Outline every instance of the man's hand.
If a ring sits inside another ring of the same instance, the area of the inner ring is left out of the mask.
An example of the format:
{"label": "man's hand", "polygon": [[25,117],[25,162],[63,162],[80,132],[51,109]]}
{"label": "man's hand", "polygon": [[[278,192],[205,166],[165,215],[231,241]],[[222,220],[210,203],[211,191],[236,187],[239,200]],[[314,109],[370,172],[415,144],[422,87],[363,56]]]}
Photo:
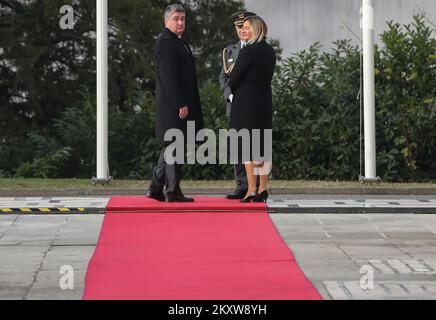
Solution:
{"label": "man's hand", "polygon": [[188,115],[188,108],[189,107],[185,106],[181,108],[180,107],[179,113],[179,117],[182,119],[186,119]]}

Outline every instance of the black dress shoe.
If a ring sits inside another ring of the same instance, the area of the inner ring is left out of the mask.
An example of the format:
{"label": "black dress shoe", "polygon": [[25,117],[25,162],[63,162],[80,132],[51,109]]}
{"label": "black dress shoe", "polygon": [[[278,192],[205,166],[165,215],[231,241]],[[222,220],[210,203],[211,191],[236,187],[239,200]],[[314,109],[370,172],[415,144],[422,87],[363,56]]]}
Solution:
{"label": "black dress shoe", "polygon": [[165,196],[163,192],[154,192],[148,191],[146,197],[149,198],[162,202],[166,201],[165,200]]}
{"label": "black dress shoe", "polygon": [[237,190],[232,193],[227,195],[226,194],[226,199],[234,200],[235,199],[243,199],[245,196],[247,192],[247,190]]}
{"label": "black dress shoe", "polygon": [[240,202],[244,203],[248,203],[251,202],[258,197],[258,194],[254,192],[255,193],[253,193],[245,198],[241,199]]}
{"label": "black dress shoe", "polygon": [[166,197],[166,201],[169,202],[194,202],[194,200],[195,199],[186,197],[182,194],[173,194],[167,193]]}
{"label": "black dress shoe", "polygon": [[264,191],[258,194],[257,197],[256,197],[251,201],[254,202],[265,202],[266,204],[269,195],[267,190],[264,190]]}

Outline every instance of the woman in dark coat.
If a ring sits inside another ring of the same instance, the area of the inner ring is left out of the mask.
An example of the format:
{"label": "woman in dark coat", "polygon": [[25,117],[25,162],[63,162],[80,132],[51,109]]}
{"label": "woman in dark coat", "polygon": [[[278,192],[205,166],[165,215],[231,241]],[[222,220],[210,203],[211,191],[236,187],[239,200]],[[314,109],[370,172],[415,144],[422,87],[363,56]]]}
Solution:
{"label": "woman in dark coat", "polygon": [[[229,85],[232,91],[233,95],[231,114],[230,118],[231,128],[236,130],[247,129],[250,131],[250,141],[252,144],[253,138],[252,130],[257,129],[261,130],[260,141],[257,137],[255,140],[260,142],[260,156],[268,154],[268,150],[264,150],[265,145],[268,149],[272,148],[272,142],[264,141],[264,136],[270,137],[265,130],[272,131],[272,95],[271,82],[273,77],[276,61],[276,56],[274,50],[265,40],[267,32],[267,27],[264,21],[258,16],[251,16],[246,19],[244,23],[244,27],[247,39],[247,45],[241,52],[237,60],[233,71],[230,76]],[[255,161],[258,159],[253,159],[253,150],[251,150],[249,159],[245,159],[245,153],[243,159],[247,173],[248,187],[248,192],[242,202],[261,201],[266,201],[268,194],[266,190],[272,159],[262,159],[270,161]],[[255,173],[260,175],[260,183],[258,193],[256,193],[256,178]]]}

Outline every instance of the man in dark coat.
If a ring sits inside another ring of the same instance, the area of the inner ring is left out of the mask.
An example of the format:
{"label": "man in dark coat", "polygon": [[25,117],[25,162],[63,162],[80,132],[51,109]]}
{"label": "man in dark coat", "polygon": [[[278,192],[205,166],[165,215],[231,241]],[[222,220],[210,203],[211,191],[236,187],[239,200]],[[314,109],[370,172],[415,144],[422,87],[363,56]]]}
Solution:
{"label": "man in dark coat", "polygon": [[[233,21],[235,26],[235,30],[240,40],[228,46],[223,50],[222,57],[222,69],[219,77],[220,87],[223,92],[226,103],[226,114],[230,119],[231,105],[233,99],[233,95],[231,89],[228,85],[229,77],[234,67],[240,52],[246,44],[243,38],[245,32],[243,26],[245,17],[253,16],[257,15],[252,12],[246,12],[238,12],[232,15]],[[234,165],[234,175],[236,182],[236,190],[226,196],[227,199],[242,199],[246,195],[248,187],[247,177],[245,167],[243,163],[238,163]]]}
{"label": "man in dark coat", "polygon": [[[153,170],[152,181],[147,196],[160,201],[179,202],[192,202],[193,198],[186,198],[183,194],[180,187],[182,164],[178,163],[170,164],[165,161],[165,149],[171,142],[164,139],[166,132],[171,129],[179,129],[184,135],[186,144],[187,121],[195,121],[196,132],[203,128],[203,119],[198,89],[194,57],[188,44],[182,37],[185,27],[185,11],[181,5],[169,5],[165,12],[165,28],[159,36],[155,49],[155,62],[156,84],[155,102],[156,106],[155,115],[155,128],[157,141],[164,145],[159,158],[157,166]],[[166,190],[166,198],[163,191],[164,185]]]}

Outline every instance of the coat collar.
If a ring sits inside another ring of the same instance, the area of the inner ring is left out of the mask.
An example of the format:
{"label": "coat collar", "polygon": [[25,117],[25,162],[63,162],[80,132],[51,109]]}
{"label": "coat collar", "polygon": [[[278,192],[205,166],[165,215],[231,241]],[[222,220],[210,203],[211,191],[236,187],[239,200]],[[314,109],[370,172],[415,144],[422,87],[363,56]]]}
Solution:
{"label": "coat collar", "polygon": [[189,46],[185,40],[184,41],[183,37],[179,38],[176,34],[172,33],[169,29],[165,27],[163,31],[161,32],[160,37],[168,38],[170,39],[174,39],[180,41],[179,43],[183,45],[186,50],[189,54],[189,55],[193,56],[193,54]]}
{"label": "coat collar", "polygon": [[166,27],[165,27],[161,33],[162,35],[172,38],[177,39],[179,40],[183,38],[180,38],[175,34],[172,32]]}

